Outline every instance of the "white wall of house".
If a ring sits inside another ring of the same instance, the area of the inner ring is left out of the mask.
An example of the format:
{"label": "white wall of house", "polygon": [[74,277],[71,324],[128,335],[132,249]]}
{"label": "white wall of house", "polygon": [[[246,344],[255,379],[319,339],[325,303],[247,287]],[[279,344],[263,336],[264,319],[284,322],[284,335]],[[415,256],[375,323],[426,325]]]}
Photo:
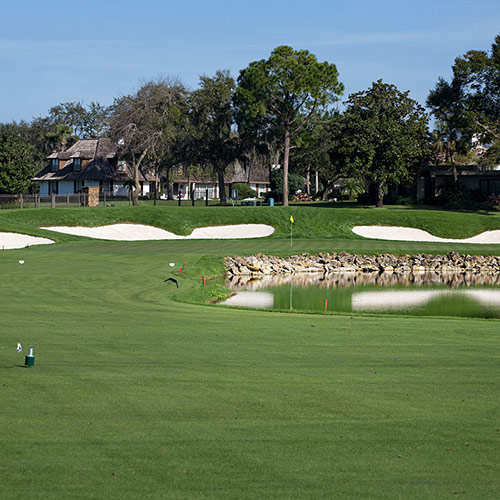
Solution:
{"label": "white wall of house", "polygon": [[[184,196],[180,197],[184,200],[191,199],[190,196],[191,196],[190,189],[194,191],[194,200],[202,199],[204,200],[206,196],[206,189],[208,189],[208,199],[214,199],[215,197],[216,190],[213,183],[209,183],[191,182],[188,186],[188,182],[184,182],[180,183],[174,182],[173,185],[173,193],[174,199],[177,199],[179,192]],[[167,184],[163,184],[162,188],[163,192],[162,198],[166,200],[166,195],[168,187]]]}
{"label": "white wall of house", "polygon": [[214,184],[212,183],[201,183],[197,182],[195,185],[194,190],[194,198],[197,199],[205,199],[206,197],[206,191],[208,188],[208,199],[214,199],[215,195]]}
{"label": "white wall of house", "polygon": [[186,183],[174,183],[173,188],[173,193],[175,198],[177,198],[180,192],[182,199],[187,199],[188,184]]}
{"label": "white wall of house", "polygon": [[268,184],[258,183],[251,183],[250,182],[249,187],[256,192],[258,197],[262,196],[267,192],[269,191],[269,186]]}
{"label": "white wall of house", "polygon": [[[208,199],[214,199],[218,198],[218,189],[216,183],[203,183],[198,182],[190,184],[194,190],[194,199],[205,199],[206,195],[206,191],[208,188]],[[74,194],[74,181],[58,181],[58,195]],[[190,195],[187,183],[174,183],[174,196],[176,199],[179,191],[183,194],[182,199],[186,200],[190,199]],[[112,194],[115,196],[129,196],[129,188],[121,183],[113,183]],[[269,190],[269,185],[263,184],[250,183],[249,186],[260,195],[263,194]],[[142,183],[142,194],[145,195],[152,193],[154,190],[154,183],[147,181]],[[40,195],[45,196],[49,195],[49,181],[40,181]],[[85,180],[85,186],[94,186],[99,187],[99,181]],[[167,185],[163,185],[163,192],[166,193],[167,189]]]}

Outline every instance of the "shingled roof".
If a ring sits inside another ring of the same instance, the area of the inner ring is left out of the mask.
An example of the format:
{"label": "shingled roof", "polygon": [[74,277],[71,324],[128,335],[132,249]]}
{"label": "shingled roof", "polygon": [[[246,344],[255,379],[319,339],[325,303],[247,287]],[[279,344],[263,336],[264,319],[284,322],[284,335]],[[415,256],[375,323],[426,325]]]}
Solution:
{"label": "shingled roof", "polygon": [[[47,157],[48,160],[55,159],[67,161],[65,166],[57,171],[52,171],[50,162],[42,170],[35,175],[34,181],[47,181],[66,180],[70,181],[79,180],[99,180],[121,182],[129,178],[133,178],[133,173],[130,167],[127,165],[126,171],[122,172],[117,171],[117,146],[110,138],[101,138],[97,139],[83,139],[78,141],[66,151],[62,152],[53,153]],[[82,167],[80,171],[74,171],[73,167],[75,158],[79,158],[83,160],[89,160],[87,164]],[[139,181],[147,181],[154,180],[154,176],[140,171],[139,176]]]}
{"label": "shingled roof", "polygon": [[[133,172],[127,163],[125,171],[118,171],[117,167],[118,151],[117,145],[109,138],[101,138],[97,139],[83,139],[78,141],[65,152],[55,152],[48,156],[47,160],[59,159],[66,162],[65,166],[56,171],[52,171],[50,162],[39,172],[34,177],[34,181],[69,181],[88,180],[122,182],[133,177]],[[236,162],[226,170],[224,177],[226,183],[256,183],[269,184],[269,171],[268,167],[255,162],[245,168],[241,163]],[[179,182],[214,182],[216,177],[213,172],[194,169],[187,173],[183,172],[172,175],[173,180]],[[139,181],[155,181],[154,174],[139,170]],[[81,170],[74,171],[74,158],[89,160],[86,164],[82,162]]]}

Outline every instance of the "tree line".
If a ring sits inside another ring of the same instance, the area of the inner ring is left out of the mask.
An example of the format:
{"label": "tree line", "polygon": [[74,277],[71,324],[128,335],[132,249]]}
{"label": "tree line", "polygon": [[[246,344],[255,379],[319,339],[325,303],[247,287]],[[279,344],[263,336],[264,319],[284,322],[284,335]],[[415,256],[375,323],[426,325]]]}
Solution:
{"label": "tree line", "polygon": [[366,90],[348,95],[341,111],[338,106],[344,91],[335,63],[319,62],[309,51],[283,46],[275,48],[268,58],[252,62],[234,79],[228,70],[218,70],[213,76],[201,75],[198,89],[189,90],[180,79],[160,78],[144,82],[136,92],[116,98],[109,108],[95,102],[85,105],[80,102],[61,103],[51,108],[47,116],[19,122],[0,124],[0,192],[15,193],[29,190],[32,176],[43,164],[44,158],[54,150],[63,150],[80,138],[112,137],[121,149],[120,153],[130,164],[134,173],[134,204],[139,198],[139,169],[150,170],[169,179],[179,165],[195,167],[217,176],[221,203],[225,203],[224,173],[236,160],[249,168],[256,162],[281,165],[283,205],[288,205],[290,171],[305,177],[313,172],[319,176],[322,194],[327,196],[339,179],[353,192],[368,189],[374,193],[377,206],[382,206],[384,193],[389,186],[411,183],[424,161],[449,162],[454,168],[457,162],[470,161],[470,143],[474,139],[490,146],[480,161],[496,163],[500,158],[500,35],[495,38],[490,51],[471,51],[455,59],[451,82],[440,78],[429,94],[426,104],[435,117],[435,130],[429,131],[429,116],[423,107],[395,86],[378,80]]}

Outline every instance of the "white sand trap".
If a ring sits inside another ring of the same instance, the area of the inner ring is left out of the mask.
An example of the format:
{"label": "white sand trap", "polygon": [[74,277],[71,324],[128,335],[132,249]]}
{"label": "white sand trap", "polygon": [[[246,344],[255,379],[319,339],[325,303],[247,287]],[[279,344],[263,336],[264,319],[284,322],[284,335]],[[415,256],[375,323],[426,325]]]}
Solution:
{"label": "white sand trap", "polygon": [[166,240],[197,239],[232,239],[259,238],[271,235],[275,231],[272,226],[261,224],[249,224],[218,226],[198,228],[194,230],[189,236],[183,236],[152,226],[137,224],[115,224],[106,226],[94,227],[74,227],[64,226],[42,227],[42,229],[68,234],[100,239],[123,241]]}
{"label": "white sand trap", "polygon": [[6,232],[0,232],[0,249],[16,249],[23,248],[27,246],[47,244],[52,244],[55,242],[46,238],[38,237],[22,234]]}
{"label": "white sand trap", "polygon": [[437,242],[456,243],[494,244],[500,244],[500,230],[487,231],[470,238],[464,239],[450,239],[437,237],[432,235],[426,231],[419,229],[406,227],[388,226],[356,226],[351,230],[357,235],[368,238],[384,240],[399,241]]}

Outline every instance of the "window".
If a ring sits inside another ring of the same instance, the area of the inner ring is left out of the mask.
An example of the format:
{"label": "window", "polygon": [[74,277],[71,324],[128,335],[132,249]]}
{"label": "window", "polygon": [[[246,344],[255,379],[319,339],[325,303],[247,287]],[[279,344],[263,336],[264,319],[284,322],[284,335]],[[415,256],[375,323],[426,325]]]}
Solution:
{"label": "window", "polygon": [[58,181],[49,181],[49,185],[48,188],[49,194],[58,194]]}
{"label": "window", "polygon": [[489,183],[489,193],[492,194],[499,195],[500,193],[500,181],[498,180],[490,180]]}
{"label": "window", "polygon": [[480,182],[480,190],[481,192],[489,195],[490,194],[494,194],[499,195],[500,193],[500,180],[490,179],[481,179]]}
{"label": "window", "polygon": [[57,171],[59,166],[59,160],[56,158],[52,158],[51,161],[51,171]]}
{"label": "window", "polygon": [[80,171],[81,169],[81,158],[74,158],[73,161],[73,170],[76,171]]}
{"label": "window", "polygon": [[117,171],[120,172],[126,172],[126,162],[122,160],[117,162]]}
{"label": "window", "polygon": [[101,193],[109,193],[110,191],[110,181],[101,181]]}
{"label": "window", "polygon": [[77,193],[81,192],[83,184],[81,180],[76,180],[78,181],[74,181],[74,192]]}

